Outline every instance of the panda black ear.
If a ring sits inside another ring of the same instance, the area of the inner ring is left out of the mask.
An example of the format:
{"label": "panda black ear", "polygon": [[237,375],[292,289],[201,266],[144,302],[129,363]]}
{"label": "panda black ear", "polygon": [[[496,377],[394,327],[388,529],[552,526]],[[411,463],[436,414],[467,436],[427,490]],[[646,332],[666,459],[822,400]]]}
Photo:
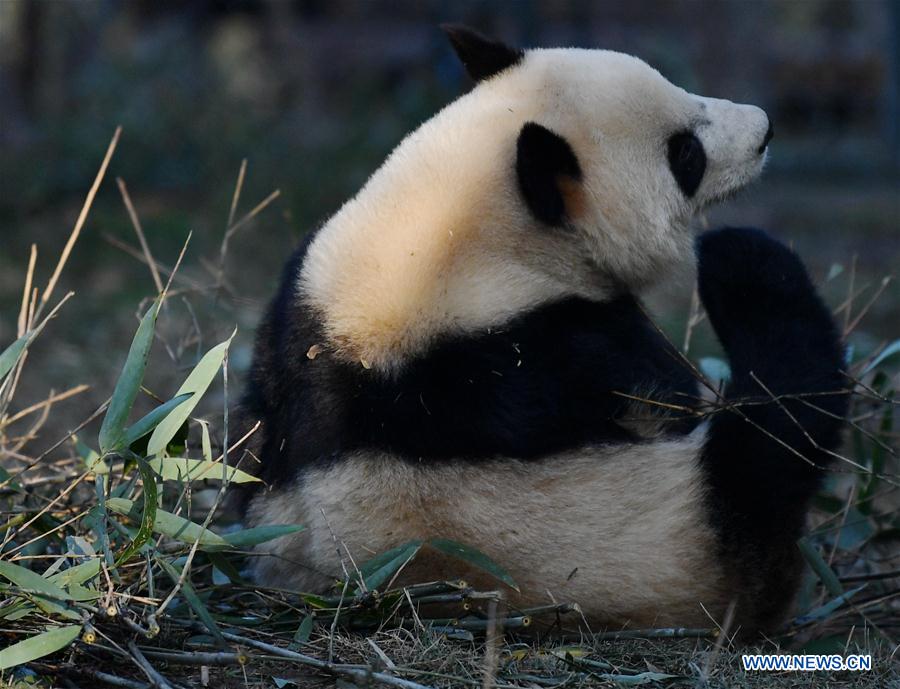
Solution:
{"label": "panda black ear", "polygon": [[537,123],[529,122],[522,127],[517,143],[516,171],[521,192],[528,207],[537,219],[552,226],[562,225],[565,218],[576,212],[580,191],[581,169],[577,158],[569,143],[562,137]]}
{"label": "panda black ear", "polygon": [[477,82],[492,76],[509,67],[518,63],[522,58],[524,54],[523,50],[513,48],[501,42],[491,39],[468,27],[458,24],[443,24],[439,27],[446,33],[458,57],[465,67],[471,78]]}

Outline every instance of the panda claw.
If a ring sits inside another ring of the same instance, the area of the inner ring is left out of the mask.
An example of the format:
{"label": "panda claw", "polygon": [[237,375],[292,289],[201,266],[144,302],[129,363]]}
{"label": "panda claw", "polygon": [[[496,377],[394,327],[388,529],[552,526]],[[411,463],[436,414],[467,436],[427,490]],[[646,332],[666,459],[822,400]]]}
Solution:
{"label": "panda claw", "polygon": [[779,333],[796,330],[791,324],[812,319],[811,328],[830,333],[831,319],[820,299],[800,258],[789,248],[759,229],[727,227],[703,233],[697,241],[698,265],[698,290],[711,322],[726,350],[731,349],[738,338],[759,343],[771,342],[773,337],[780,339]]}

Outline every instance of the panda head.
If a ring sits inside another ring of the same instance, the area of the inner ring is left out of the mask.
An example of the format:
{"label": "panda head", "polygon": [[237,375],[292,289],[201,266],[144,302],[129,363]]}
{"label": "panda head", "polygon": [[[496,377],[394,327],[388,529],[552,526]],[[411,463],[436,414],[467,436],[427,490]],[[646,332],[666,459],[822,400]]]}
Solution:
{"label": "panda head", "polygon": [[393,371],[442,336],[484,332],[540,305],[572,295],[601,301],[622,290],[637,291],[694,259],[691,217],[701,208],[736,191],[756,177],[763,168],[771,129],[767,116],[760,108],[688,94],[635,57],[603,50],[563,49],[517,50],[460,26],[444,27],[456,52],[477,85],[407,136],[360,191],[325,224],[310,245],[299,278],[299,295],[320,314],[331,347],[340,357]]}
{"label": "panda head", "polygon": [[479,90],[502,92],[511,109],[529,113],[518,134],[515,167],[522,199],[533,216],[547,227],[564,228],[584,236],[596,262],[632,288],[651,281],[671,262],[691,258],[690,220],[697,211],[740,190],[762,172],[773,130],[765,111],[757,107],[691,94],[667,81],[659,72],[635,57],[605,50],[553,49],[516,50],[465,27],[444,25],[450,41]]}

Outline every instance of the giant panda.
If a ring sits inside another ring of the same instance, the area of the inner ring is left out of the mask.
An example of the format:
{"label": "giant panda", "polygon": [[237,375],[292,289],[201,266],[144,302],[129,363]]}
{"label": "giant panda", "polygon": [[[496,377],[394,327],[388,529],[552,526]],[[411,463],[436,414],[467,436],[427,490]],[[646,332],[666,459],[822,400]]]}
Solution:
{"label": "giant panda", "polygon": [[[513,48],[464,27],[450,26],[448,38],[476,85],[405,138],[361,190],[296,250],[260,328],[242,414],[248,427],[259,421],[254,450],[266,487],[248,500],[248,524],[302,523],[307,530],[258,547],[254,574],[262,583],[311,592],[332,586],[348,553],[356,563],[416,538],[444,537],[480,550],[507,570],[520,589],[507,591],[509,606],[523,608],[555,600],[577,602],[591,625],[707,625],[721,620],[731,605],[743,630],[767,629],[784,618],[801,571],[795,542],[802,532],[808,505],[838,440],[844,408],[841,341],[830,317],[796,254],[756,228],[724,228],[692,237],[691,220],[698,211],[733,194],[761,174],[773,130],[766,113],[757,107],[689,94],[636,57],[603,50]],[[706,406],[699,374],[660,333],[646,314],[639,295],[662,278],[696,263],[702,304],[730,362],[731,382]],[[423,552],[402,571],[399,583],[461,576],[479,585],[485,575],[435,552]]]}

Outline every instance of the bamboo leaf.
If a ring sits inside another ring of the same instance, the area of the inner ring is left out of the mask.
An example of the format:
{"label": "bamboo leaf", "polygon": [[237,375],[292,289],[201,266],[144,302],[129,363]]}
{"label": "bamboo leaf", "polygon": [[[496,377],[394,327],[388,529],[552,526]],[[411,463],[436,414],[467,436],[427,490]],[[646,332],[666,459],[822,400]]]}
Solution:
{"label": "bamboo leaf", "polygon": [[729,364],[722,359],[715,357],[704,357],[699,360],[698,364],[701,371],[705,377],[715,384],[729,381],[731,377],[731,372]]}
{"label": "bamboo leaf", "polygon": [[[219,552],[206,552],[207,556],[214,567],[213,578],[215,584],[219,585],[229,581],[234,584],[243,584],[247,583],[241,577],[239,572],[227,557],[223,554]],[[221,581],[216,581],[216,574],[218,572],[224,577]]]}
{"label": "bamboo leaf", "polygon": [[[884,447],[891,448],[891,437],[893,430],[894,409],[892,404],[886,404],[878,428],[877,440],[872,443],[870,466],[871,473],[859,495],[860,512],[871,514],[873,503],[872,499],[881,483],[881,476],[885,471],[886,456]],[[893,399],[894,391],[889,389],[884,395],[887,399]],[[859,436],[860,444],[862,439],[858,429],[854,428],[855,436]],[[863,452],[858,452],[857,457],[864,457]]]}
{"label": "bamboo leaf", "polygon": [[455,557],[471,564],[518,591],[518,586],[509,574],[502,567],[480,551],[467,545],[446,539],[435,538],[428,541],[428,545],[444,553]]}
{"label": "bamboo leaf", "polygon": [[[887,360],[900,352],[900,338],[887,345],[865,368],[862,373],[864,375],[868,373]],[[2,379],[2,369],[0,369],[0,379]]]}
{"label": "bamboo leaf", "polygon": [[69,619],[79,619],[80,615],[59,601],[72,601],[74,597],[54,583],[25,568],[10,562],[0,562],[0,575],[12,582],[23,592],[28,592],[37,606],[48,615],[56,615]]}
{"label": "bamboo leaf", "polygon": [[49,580],[30,570],[10,562],[0,562],[0,575],[7,579],[21,588],[41,593],[58,600],[71,600],[71,596],[59,586]]}
{"label": "bamboo leaf", "polygon": [[269,525],[251,528],[223,535],[224,540],[232,546],[238,548],[251,547],[271,540],[302,531],[306,528],[302,525]]}
{"label": "bamboo leaf", "polygon": [[[183,581],[181,591],[191,607],[198,615],[207,629],[219,642],[223,646],[227,645],[215,621],[206,607],[197,595],[186,576]],[[167,573],[172,581],[177,585],[181,577],[181,572],[173,565],[161,558],[156,558],[156,560]]]}
{"label": "bamboo leaf", "polygon": [[829,270],[828,274],[826,277],[826,281],[829,282],[836,278],[844,272],[844,266],[838,263],[832,263]]}
{"label": "bamboo leaf", "polygon": [[798,624],[804,624],[826,618],[839,608],[857,593],[866,588],[866,584],[862,584],[836,597],[824,604],[803,615],[796,618],[795,622]]}
{"label": "bamboo leaf", "polygon": [[299,597],[310,607],[318,609],[328,609],[333,607],[333,604],[329,602],[329,600],[323,597],[314,594],[298,593]]}
{"label": "bamboo leaf", "polygon": [[846,517],[837,534],[837,544],[840,549],[851,550],[859,546],[877,533],[876,523],[855,507],[849,507],[846,511]]}
{"label": "bamboo leaf", "polygon": [[124,427],[142,382],[153,339],[156,320],[160,304],[155,300],[141,320],[130,347],[125,364],[115,386],[113,394],[99,433],[99,443],[102,455],[123,445]]}
{"label": "bamboo leaf", "polygon": [[[182,542],[191,544],[198,539],[201,549],[215,548],[220,549],[227,549],[231,547],[227,541],[214,532],[186,519],[163,510],[157,508],[155,521],[153,525],[153,531],[165,535]],[[135,503],[130,500],[122,498],[108,498],[107,503],[108,509],[136,521],[142,518],[137,513]]]}
{"label": "bamboo leaf", "polygon": [[9,372],[15,365],[28,343],[31,336],[30,331],[17,339],[0,354],[0,384]]}
{"label": "bamboo leaf", "polygon": [[807,562],[822,582],[828,592],[833,596],[839,596],[843,593],[843,589],[834,571],[829,567],[811,541],[808,538],[804,537],[797,541],[798,546]]}
{"label": "bamboo leaf", "polygon": [[191,397],[191,393],[186,393],[176,396],[152,410],[124,431],[123,446],[129,446],[136,441],[154,429],[168,414],[173,409],[180,404]]}
{"label": "bamboo leaf", "polygon": [[843,654],[846,648],[846,637],[843,634],[839,635],[833,635],[822,638],[814,639],[797,648],[797,652],[803,654],[829,655],[834,654]]}
{"label": "bamboo leaf", "polygon": [[100,558],[93,558],[85,562],[62,571],[47,578],[47,581],[57,586],[67,588],[70,586],[83,584],[99,574],[100,568]]}
{"label": "bamboo leaf", "polygon": [[86,470],[94,472],[96,474],[109,474],[109,467],[107,464],[97,452],[88,446],[77,436],[73,436],[74,444],[77,453],[81,459]]}
{"label": "bamboo leaf", "polygon": [[[21,490],[22,488],[20,483],[15,479],[12,476],[6,469],[0,466],[0,485],[4,484],[15,490]],[[7,528],[13,524],[7,523]]]}
{"label": "bamboo leaf", "polygon": [[99,591],[75,584],[73,584],[66,588],[74,600],[82,602],[86,601],[95,600],[101,597],[103,594]]}
{"label": "bamboo leaf", "polygon": [[204,459],[210,462],[213,461],[209,427],[209,423],[204,421],[200,422],[202,432],[201,436],[202,448],[202,452]]}
{"label": "bamboo leaf", "polygon": [[[134,553],[138,552],[152,537],[158,513],[158,495],[155,476],[147,462],[142,458],[135,456],[141,476],[143,485],[142,502],[143,504],[139,530],[132,541],[121,554],[116,561],[116,566],[126,563]],[[107,501],[107,505],[111,510],[110,502],[116,498],[112,498]]]}
{"label": "bamboo leaf", "polygon": [[63,603],[57,602],[41,595],[33,594],[30,601],[26,598],[18,596],[23,607],[19,607],[15,603],[11,608],[11,613],[3,618],[10,620],[20,619],[36,612],[35,606],[46,616],[55,616],[66,620],[79,621],[82,617],[80,613]]}
{"label": "bamboo leaf", "polygon": [[603,680],[615,682],[617,684],[628,686],[633,686],[670,679],[678,677],[677,675],[655,672],[644,672],[634,675],[612,674],[596,674],[595,676]]}
{"label": "bamboo leaf", "polygon": [[64,648],[77,638],[82,629],[80,624],[54,628],[28,638],[0,651],[0,671],[32,661],[50,654]]}
{"label": "bamboo leaf", "polygon": [[313,628],[314,618],[313,614],[307,614],[304,618],[294,634],[292,642],[289,647],[292,650],[297,650],[301,644],[306,644],[309,640]]}
{"label": "bamboo leaf", "polygon": [[175,407],[155,428],[148,443],[147,455],[159,455],[164,451],[167,445],[187,419],[207,389],[218,372],[224,360],[226,353],[234,334],[226,340],[215,346],[206,353],[192,371],[177,392],[175,396],[188,393],[193,393],[191,397]]}
{"label": "bamboo leaf", "polygon": [[[37,612],[38,608],[27,601],[21,600],[10,605],[4,606],[3,611],[2,619],[10,621],[15,621],[26,617]],[[3,586],[0,586],[1,591]]]}
{"label": "bamboo leaf", "polygon": [[237,483],[259,482],[259,479],[243,471],[220,462],[182,458],[155,458],[148,462],[154,471],[161,476],[163,480],[185,481],[208,480],[223,480],[223,473],[229,482]]}
{"label": "bamboo leaf", "polygon": [[367,589],[371,590],[377,588],[390,579],[400,568],[406,562],[415,556],[422,546],[422,540],[414,540],[375,556],[359,568]]}

